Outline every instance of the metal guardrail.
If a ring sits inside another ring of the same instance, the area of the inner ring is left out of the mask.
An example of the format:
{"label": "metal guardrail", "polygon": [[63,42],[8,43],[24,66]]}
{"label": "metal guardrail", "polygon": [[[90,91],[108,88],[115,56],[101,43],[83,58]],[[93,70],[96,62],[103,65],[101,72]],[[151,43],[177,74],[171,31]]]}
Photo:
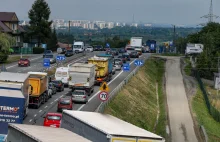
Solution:
{"label": "metal guardrail", "polygon": [[[109,95],[109,97],[107,101],[101,103],[98,107],[95,112],[103,113],[106,107],[114,98],[123,88],[128,82],[131,78],[132,77],[136,74],[140,67],[138,66],[122,81]],[[146,58],[145,60],[144,58],[143,62],[145,63]]]}

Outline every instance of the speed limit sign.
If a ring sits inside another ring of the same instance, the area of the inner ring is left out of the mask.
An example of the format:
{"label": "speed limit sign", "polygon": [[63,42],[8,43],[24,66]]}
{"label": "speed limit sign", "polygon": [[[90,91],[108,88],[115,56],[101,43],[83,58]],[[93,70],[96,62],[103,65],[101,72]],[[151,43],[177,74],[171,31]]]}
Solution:
{"label": "speed limit sign", "polygon": [[102,101],[106,101],[108,98],[108,92],[102,91],[99,93],[99,99]]}

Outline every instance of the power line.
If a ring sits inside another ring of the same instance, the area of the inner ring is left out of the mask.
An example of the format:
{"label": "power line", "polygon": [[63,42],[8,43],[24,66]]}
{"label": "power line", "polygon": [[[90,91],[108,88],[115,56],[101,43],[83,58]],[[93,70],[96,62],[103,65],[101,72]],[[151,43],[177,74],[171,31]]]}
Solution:
{"label": "power line", "polygon": [[[202,18],[208,18],[208,23],[210,23],[214,22],[214,18],[219,18],[219,16],[213,14],[213,4],[212,0],[211,1],[210,8],[209,9],[209,13],[208,14],[201,17]],[[202,25],[204,25],[203,23]]]}

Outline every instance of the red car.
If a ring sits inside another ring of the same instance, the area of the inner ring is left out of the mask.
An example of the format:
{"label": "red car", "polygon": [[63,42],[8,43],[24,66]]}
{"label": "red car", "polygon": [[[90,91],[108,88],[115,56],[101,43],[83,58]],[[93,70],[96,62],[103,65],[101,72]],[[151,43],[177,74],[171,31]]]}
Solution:
{"label": "red car", "polygon": [[18,66],[30,66],[30,61],[27,59],[21,58],[18,62]]}
{"label": "red car", "polygon": [[73,103],[72,102],[72,98],[70,97],[68,98],[60,98],[58,102],[57,111],[58,112],[62,112],[62,110],[67,109],[68,110],[72,110]]}
{"label": "red car", "polygon": [[61,121],[62,117],[62,114],[56,113],[48,113],[45,118],[44,121],[44,126],[49,127],[59,128],[60,126]]}

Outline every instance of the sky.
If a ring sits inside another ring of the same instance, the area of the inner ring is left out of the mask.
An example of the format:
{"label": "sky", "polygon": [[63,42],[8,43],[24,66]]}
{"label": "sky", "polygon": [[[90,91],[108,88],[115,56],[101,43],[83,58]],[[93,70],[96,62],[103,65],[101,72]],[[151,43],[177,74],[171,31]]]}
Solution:
{"label": "sky", "polygon": [[[50,6],[51,12],[51,19],[79,20],[99,20],[119,22],[133,22],[133,13],[135,22],[149,23],[178,24],[184,24],[184,25],[205,23],[208,20],[199,18],[204,15],[208,14],[210,5],[210,0],[46,0]],[[0,0],[0,11],[9,12],[15,12],[20,20],[28,20],[28,12],[35,0]],[[220,9],[216,8],[220,4],[220,0],[213,0],[213,4],[214,14],[219,15],[220,17]],[[220,18],[215,20],[219,23]]]}

